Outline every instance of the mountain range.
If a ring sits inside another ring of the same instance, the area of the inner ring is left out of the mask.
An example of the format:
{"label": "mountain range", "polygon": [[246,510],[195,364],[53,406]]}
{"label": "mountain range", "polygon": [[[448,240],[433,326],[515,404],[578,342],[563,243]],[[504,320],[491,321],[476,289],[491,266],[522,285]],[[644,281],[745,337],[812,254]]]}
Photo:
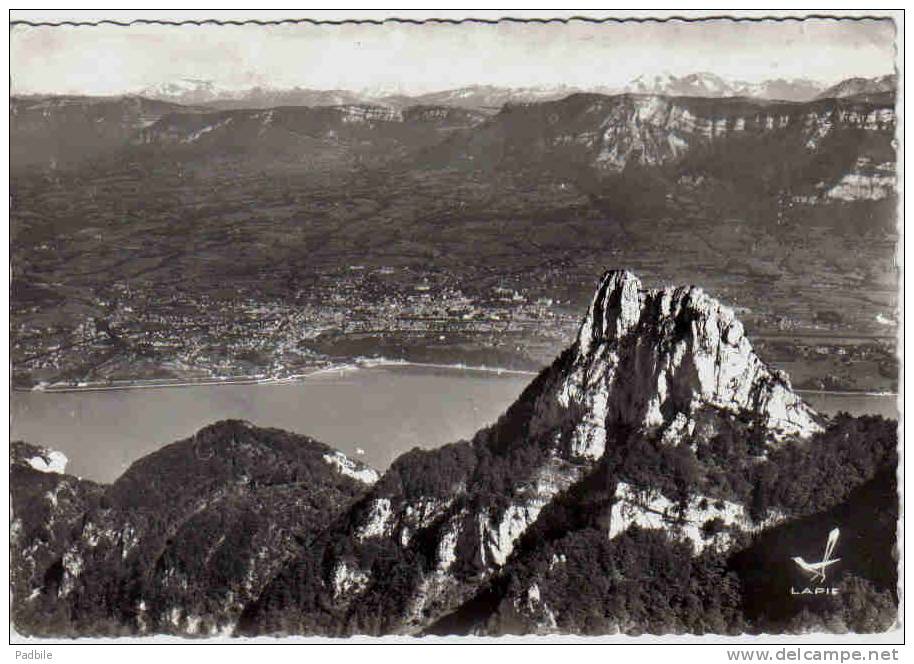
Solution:
{"label": "mountain range", "polygon": [[[43,163],[54,168],[123,150],[131,144],[161,140],[191,144],[216,128],[232,134],[230,145],[261,141],[263,150],[274,149],[268,138],[262,138],[273,123],[284,132],[279,138],[283,151],[307,149],[315,139],[353,144],[348,127],[367,123],[383,132],[395,125],[415,127],[421,136],[413,142],[405,135],[399,142],[411,149],[427,147],[448,137],[439,130],[486,128],[553,110],[557,115],[530,137],[532,146],[561,139],[572,145],[594,145],[614,138],[623,145],[607,148],[612,152],[647,149],[643,161],[657,160],[649,151],[663,150],[673,159],[686,151],[692,133],[712,140],[724,132],[754,133],[756,129],[782,129],[802,126],[808,150],[830,131],[830,115],[838,111],[837,124],[847,124],[840,110],[850,104],[855,110],[863,106],[878,112],[878,126],[890,129],[894,108],[894,77],[846,80],[818,94],[773,96],[766,92],[806,83],[774,80],[753,87],[731,84],[709,73],[682,77],[638,78],[622,90],[579,91],[572,88],[503,88],[479,86],[413,96],[391,95],[375,98],[344,91],[254,89],[225,96],[212,82],[191,80],[163,85],[136,96],[114,97],[44,96],[10,97],[11,157],[15,169]],[[257,132],[246,138],[238,137],[236,127],[249,125],[251,119],[262,122]],[[380,137],[366,135],[356,143],[366,144]],[[511,129],[516,134],[531,131],[522,126]],[[205,138],[210,144],[218,132]],[[801,96],[809,105],[797,103]]]}
{"label": "mountain range", "polygon": [[649,93],[607,95],[576,93],[552,101],[507,105],[495,114],[449,104],[454,98],[420,100],[427,103],[404,106],[358,103],[327,106],[284,106],[266,109],[211,110],[140,98],[15,98],[11,100],[12,154],[17,169],[40,163],[58,166],[107,154],[121,155],[132,146],[152,146],[173,156],[193,154],[207,158],[225,153],[254,152],[279,158],[318,155],[381,159],[388,164],[398,157],[415,166],[532,169],[547,164],[561,176],[579,179],[581,168],[601,178],[633,166],[675,165],[681,173],[726,164],[727,178],[749,170],[754,181],[757,162],[748,163],[737,155],[749,147],[761,151],[781,150],[792,181],[765,185],[794,189],[794,195],[825,195],[847,177],[862,185],[869,181],[874,197],[884,198],[884,188],[864,165],[888,163],[893,157],[891,145],[895,123],[893,92],[851,85],[839,96],[803,104],[738,98],[680,97]]}
{"label": "mountain range", "polygon": [[711,73],[704,72],[678,77],[669,74],[665,74],[652,77],[642,76],[636,78],[623,88],[621,92],[632,92],[682,96],[717,98],[730,97],[747,97],[761,99],[800,102],[812,100],[821,92],[824,86],[817,82],[807,79],[770,79],[757,83],[729,80]]}
{"label": "mountain range", "polygon": [[[11,455],[11,556],[12,620],[19,633],[37,635],[128,635],[170,633],[188,636],[290,634],[324,635],[566,633],[591,634],[784,632],[812,629],[882,631],[894,625],[897,602],[895,549],[897,424],[878,417],[822,417],[793,392],[789,378],[760,360],[734,311],[695,286],[648,288],[631,272],[619,270],[603,274],[571,345],[537,376],[499,420],[468,440],[401,455],[383,475],[308,437],[235,421],[219,422],[137,461],[110,486],[62,474],[61,460],[45,448],[15,443]],[[813,554],[836,525],[845,533],[829,584],[839,590],[815,601],[791,598],[790,587],[807,583],[790,558]]]}
{"label": "mountain range", "polygon": [[759,99],[800,102],[816,99],[853,95],[855,86],[883,92],[894,88],[894,76],[889,75],[876,79],[850,79],[831,86],[807,79],[770,79],[755,83],[727,79],[711,73],[704,72],[680,76],[664,73],[653,76],[641,75],[622,86],[598,86],[587,88],[568,86],[510,87],[479,85],[428,93],[410,94],[373,91],[321,90],[297,87],[289,88],[254,87],[247,89],[222,89],[210,80],[183,79],[145,88],[134,92],[138,96],[185,105],[200,105],[223,110],[243,108],[267,108],[279,106],[316,106],[358,104],[381,104],[400,108],[413,105],[443,105],[494,111],[509,103],[530,103],[559,99],[574,93],[618,94],[635,93],[717,98],[730,97],[747,97]]}

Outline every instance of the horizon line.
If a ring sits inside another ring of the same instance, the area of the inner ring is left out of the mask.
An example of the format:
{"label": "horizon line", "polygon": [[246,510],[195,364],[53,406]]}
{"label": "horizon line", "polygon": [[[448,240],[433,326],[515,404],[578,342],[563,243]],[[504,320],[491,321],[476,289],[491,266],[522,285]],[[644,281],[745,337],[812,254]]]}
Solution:
{"label": "horizon line", "polygon": [[[679,95],[660,92],[626,90],[626,85],[618,86],[598,84],[587,86],[567,85],[563,83],[528,85],[522,83],[506,85],[487,83],[471,83],[422,92],[394,91],[379,93],[369,88],[339,87],[312,87],[302,84],[287,86],[252,85],[247,87],[218,88],[218,83],[210,79],[199,79],[192,77],[181,77],[142,88],[115,92],[30,91],[13,91],[11,84],[10,97],[66,96],[104,98],[135,97],[163,100],[164,95],[149,95],[158,87],[177,81],[194,81],[217,85],[217,90],[213,98],[206,101],[189,103],[210,103],[223,100],[233,100],[229,95],[257,91],[285,93],[297,91],[308,92],[343,92],[366,97],[368,101],[397,97],[421,97],[474,88],[516,91],[525,90],[549,92],[567,90],[569,94],[589,93],[609,95],[634,94],[669,96],[695,96],[691,95]],[[680,76],[669,75],[678,80],[697,75],[712,75],[728,83],[756,85],[777,81],[789,83],[810,83],[819,85],[826,89],[845,81],[854,79],[869,80],[891,77],[898,78],[897,69],[872,76],[849,76],[830,83],[821,79],[801,77],[780,77],[766,78],[756,81],[731,78],[707,71],[698,71]],[[662,77],[665,73],[647,79]]]}

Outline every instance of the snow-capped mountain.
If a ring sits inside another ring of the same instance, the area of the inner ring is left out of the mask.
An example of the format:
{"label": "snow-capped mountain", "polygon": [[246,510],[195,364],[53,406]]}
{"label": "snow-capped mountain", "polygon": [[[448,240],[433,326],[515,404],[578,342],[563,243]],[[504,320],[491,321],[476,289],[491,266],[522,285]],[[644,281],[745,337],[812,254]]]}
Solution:
{"label": "snow-capped mountain", "polygon": [[895,75],[890,74],[881,77],[873,78],[852,78],[846,79],[818,94],[817,99],[840,98],[860,95],[874,95],[882,93],[892,92],[896,91],[897,81]]}
{"label": "snow-capped mountain", "polygon": [[276,88],[256,86],[251,88],[233,89],[222,87],[211,81],[195,79],[181,79],[177,81],[164,83],[139,91],[139,96],[190,106],[205,106],[217,109],[256,109],[286,106],[329,106],[360,103],[367,101],[363,95],[345,90],[318,90],[298,87],[288,88]]}
{"label": "snow-capped mountain", "polygon": [[402,104],[437,105],[497,110],[507,104],[530,103],[559,99],[580,91],[580,89],[567,86],[515,87],[503,87],[487,85],[478,85],[418,95],[399,95],[383,97],[379,100],[383,102]]}
{"label": "snow-capped mountain", "polygon": [[241,93],[220,86],[210,80],[190,78],[185,78],[172,81],[167,81],[143,89],[137,92],[138,96],[185,105],[202,105],[217,99],[227,97],[231,98]]}
{"label": "snow-capped mountain", "polygon": [[735,96],[733,85],[729,83],[720,77],[710,73],[698,73],[680,77],[667,73],[650,76],[644,75],[634,78],[623,90],[627,92],[682,96],[720,97]]}
{"label": "snow-capped mountain", "polygon": [[809,101],[825,89],[825,85],[806,79],[772,79],[754,83],[727,79],[712,73],[702,72],[679,76],[668,73],[639,76],[623,86],[611,85],[581,86],[518,86],[475,85],[426,93],[409,93],[399,84],[381,86],[355,91],[338,89],[324,90],[299,87],[287,88],[256,87],[245,89],[227,89],[210,81],[187,78],[165,83],[138,91],[139,95],[158,100],[189,105],[203,105],[220,109],[265,108],[280,106],[314,106],[371,103],[404,107],[412,105],[442,105],[466,108],[497,110],[506,104],[531,103],[553,100],[584,92],[606,94],[633,93],[716,98],[741,96],[786,101]]}
{"label": "snow-capped mountain", "polygon": [[567,86],[519,87],[503,87],[488,85],[477,85],[428,93],[414,94],[404,92],[402,85],[387,85],[356,91],[338,89],[326,90],[297,87],[288,88],[256,87],[244,89],[230,89],[221,87],[211,81],[194,79],[181,79],[173,82],[167,82],[141,90],[137,94],[148,98],[180,104],[205,106],[218,109],[270,108],[281,106],[328,106],[371,103],[402,108],[415,105],[441,105],[475,109],[487,108],[497,110],[507,103],[523,103],[560,98],[581,90]]}
{"label": "snow-capped mountain", "polygon": [[747,83],[734,84],[734,90],[737,96],[744,96],[762,99],[804,102],[814,99],[823,87],[822,83],[807,79],[786,79],[776,78],[753,84]]}
{"label": "snow-capped mountain", "polygon": [[731,97],[750,97],[760,99],[802,102],[815,98],[822,90],[824,86],[820,83],[806,79],[770,79],[755,83],[737,80],[729,80],[712,73],[704,72],[680,76],[664,73],[652,76],[644,75],[635,78],[622,89],[626,92],[714,98]]}

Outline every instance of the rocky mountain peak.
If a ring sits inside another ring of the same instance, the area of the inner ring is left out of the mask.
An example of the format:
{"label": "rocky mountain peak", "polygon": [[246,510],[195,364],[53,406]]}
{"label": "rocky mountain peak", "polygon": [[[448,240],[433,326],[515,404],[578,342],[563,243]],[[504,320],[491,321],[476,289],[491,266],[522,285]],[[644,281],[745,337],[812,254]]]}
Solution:
{"label": "rocky mountain peak", "polygon": [[642,283],[633,273],[624,270],[606,272],[595,294],[590,308],[580,329],[578,337],[578,346],[581,353],[586,354],[601,343],[621,338],[638,319],[640,313]]}
{"label": "rocky mountain peak", "polygon": [[578,335],[572,365],[560,387],[559,403],[583,414],[572,441],[572,454],[598,458],[605,449],[606,431],[616,425],[656,431],[673,442],[694,434],[697,426],[711,426],[715,415],[737,415],[761,428],[769,438],[804,437],[820,430],[819,416],[793,392],[786,374],[765,365],[756,355],[734,311],[696,287],[645,288],[639,279],[629,271],[611,271],[604,274]]}

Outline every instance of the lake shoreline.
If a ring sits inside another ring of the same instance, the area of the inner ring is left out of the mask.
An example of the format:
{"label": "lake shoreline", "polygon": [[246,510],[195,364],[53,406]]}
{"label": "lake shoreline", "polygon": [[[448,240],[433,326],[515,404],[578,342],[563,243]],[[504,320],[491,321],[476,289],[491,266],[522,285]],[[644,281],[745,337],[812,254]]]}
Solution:
{"label": "lake shoreline", "polygon": [[357,358],[350,362],[318,368],[308,372],[281,377],[271,377],[266,375],[217,377],[175,382],[167,382],[157,379],[87,383],[75,385],[57,383],[45,385],[41,384],[30,388],[20,387],[12,387],[13,391],[25,393],[69,393],[123,390],[176,388],[230,385],[276,385],[293,383],[324,375],[379,368],[421,368],[471,372],[476,373],[490,373],[498,375],[526,375],[534,377],[539,373],[534,371],[475,365],[414,362],[402,360],[391,360],[380,358]]}
{"label": "lake shoreline", "polygon": [[[110,383],[89,383],[77,385],[61,384],[40,385],[29,388],[13,387],[12,391],[28,393],[72,393],[123,390],[207,387],[226,385],[276,385],[296,383],[320,376],[368,369],[401,368],[435,369],[475,373],[489,373],[497,375],[524,375],[535,377],[539,373],[534,371],[477,365],[414,362],[381,358],[357,358],[350,362],[317,368],[309,372],[281,377],[272,377],[264,375],[244,376],[231,376],[169,382],[153,379],[148,380],[114,381]],[[898,397],[899,393],[878,391],[828,390],[794,389],[797,394],[875,397]]]}
{"label": "lake shoreline", "polygon": [[308,379],[225,381],[191,385],[196,389],[113,389],[103,386],[59,390],[11,392],[10,439],[23,440],[63,452],[72,462],[68,469],[74,475],[106,483],[114,481],[135,461],[166,446],[194,435],[214,422],[231,419],[248,421],[259,427],[273,428],[308,436],[382,471],[411,448],[432,449],[460,440],[468,440],[481,429],[494,423],[532,381],[531,376],[494,370],[448,370],[433,366],[413,367],[401,362],[383,363],[376,360],[310,370]]}

